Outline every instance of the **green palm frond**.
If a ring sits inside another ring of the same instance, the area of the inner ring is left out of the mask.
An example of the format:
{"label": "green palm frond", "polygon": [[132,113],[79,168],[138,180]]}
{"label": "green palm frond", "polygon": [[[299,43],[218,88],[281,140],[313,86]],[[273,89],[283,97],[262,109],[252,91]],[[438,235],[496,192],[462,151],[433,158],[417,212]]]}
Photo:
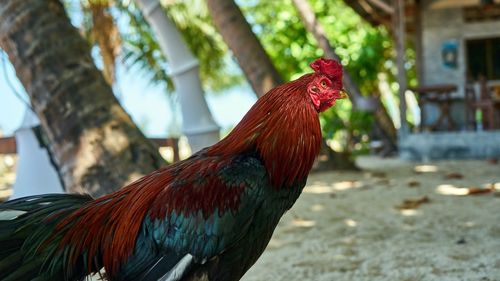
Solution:
{"label": "green palm frond", "polygon": [[[176,25],[188,46],[200,62],[200,76],[205,87],[211,90],[219,90],[237,84],[244,79],[239,71],[233,72],[227,69],[225,61],[228,56],[227,50],[220,36],[212,25],[206,6],[200,1],[187,0],[189,1],[162,1],[163,7],[168,15]],[[173,85],[168,73],[168,59],[162,53],[153,31],[134,3],[126,0],[115,2],[116,8],[124,17],[124,21],[128,20],[126,30],[122,30],[124,62],[130,66],[137,66],[146,72],[151,74],[151,80],[156,83],[166,84],[167,89],[172,90]]]}
{"label": "green palm frond", "polygon": [[90,44],[98,47],[102,61],[103,73],[104,77],[109,84],[113,84],[115,80],[115,63],[121,49],[121,40],[119,31],[114,18],[111,12],[113,2],[110,0],[81,0],[80,4],[83,14],[81,30],[84,37],[88,40]]}
{"label": "green palm frond", "polygon": [[[163,85],[168,92],[172,92],[174,88],[169,72],[168,58],[163,54],[153,31],[133,1],[129,0],[64,0],[67,8],[76,1],[81,3],[82,11],[81,31],[90,44],[99,47],[105,75],[114,80],[114,67],[115,59],[119,58],[130,69],[137,69],[148,77],[152,83]],[[219,91],[241,83],[244,77],[241,72],[232,61],[226,46],[211,22],[210,16],[204,1],[194,0],[159,0],[162,6],[167,14],[176,25],[190,49],[200,62],[200,76],[205,88],[212,91]],[[107,24],[95,24],[103,19]],[[106,38],[117,39],[107,41]]]}

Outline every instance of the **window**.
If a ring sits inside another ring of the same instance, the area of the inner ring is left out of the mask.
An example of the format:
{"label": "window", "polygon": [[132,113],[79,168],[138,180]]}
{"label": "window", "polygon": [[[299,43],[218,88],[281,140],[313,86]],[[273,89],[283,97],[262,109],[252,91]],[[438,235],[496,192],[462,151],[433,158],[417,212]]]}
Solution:
{"label": "window", "polygon": [[466,41],[467,57],[467,67],[468,77],[476,81],[480,76],[484,76],[489,80],[500,80],[500,38],[490,38],[488,39],[470,40]]}

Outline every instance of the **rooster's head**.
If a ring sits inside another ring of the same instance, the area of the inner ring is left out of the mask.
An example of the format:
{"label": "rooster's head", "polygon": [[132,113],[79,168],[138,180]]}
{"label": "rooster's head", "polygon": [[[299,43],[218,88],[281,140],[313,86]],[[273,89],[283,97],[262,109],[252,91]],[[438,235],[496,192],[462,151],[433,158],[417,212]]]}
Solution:
{"label": "rooster's head", "polygon": [[334,105],[337,99],[342,99],[347,97],[347,94],[343,88],[342,78],[343,72],[341,64],[334,60],[320,58],[310,64],[311,68],[315,71],[312,81],[309,84],[307,90],[313,104],[318,112],[322,112]]}

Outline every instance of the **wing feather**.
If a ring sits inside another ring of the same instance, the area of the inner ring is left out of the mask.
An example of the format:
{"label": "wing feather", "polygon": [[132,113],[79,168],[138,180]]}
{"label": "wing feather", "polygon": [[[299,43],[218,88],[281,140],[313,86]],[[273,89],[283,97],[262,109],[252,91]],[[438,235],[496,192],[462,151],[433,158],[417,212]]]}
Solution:
{"label": "wing feather", "polygon": [[[195,178],[179,178],[170,184],[180,192],[193,188],[193,184],[196,183],[197,192],[203,192],[207,190],[214,192],[223,189],[239,188],[243,190],[239,196],[239,203],[236,208],[222,211],[215,206],[208,215],[203,210],[191,211],[172,211],[163,218],[159,218],[146,220],[144,225],[145,233],[152,233],[154,241],[163,249],[165,257],[176,256],[186,260],[187,256],[191,257],[189,263],[202,264],[206,261],[213,258],[222,253],[244,237],[253,221],[255,213],[261,206],[265,197],[266,187],[269,183],[265,167],[257,157],[249,155],[236,156],[224,166],[218,166],[215,170],[206,169]],[[180,272],[185,271],[183,276],[189,272],[191,266],[180,266],[184,264],[180,259],[172,269],[176,268],[176,277]],[[207,201],[216,198],[233,202],[236,198],[221,198],[216,195],[206,194]],[[182,280],[171,277],[164,280]],[[217,206],[221,206],[221,202],[213,202]],[[161,262],[152,267],[161,266]],[[208,186],[215,183],[219,186]]]}

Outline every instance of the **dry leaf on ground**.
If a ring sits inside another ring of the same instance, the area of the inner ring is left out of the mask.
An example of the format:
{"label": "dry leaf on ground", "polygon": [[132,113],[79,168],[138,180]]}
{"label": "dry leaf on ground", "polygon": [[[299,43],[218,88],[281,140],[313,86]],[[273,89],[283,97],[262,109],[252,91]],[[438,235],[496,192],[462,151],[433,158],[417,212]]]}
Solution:
{"label": "dry leaf on ground", "polygon": [[396,208],[401,210],[408,209],[417,209],[420,205],[425,203],[429,203],[430,201],[429,197],[425,196],[423,196],[423,197],[415,199],[407,199],[403,201],[401,205],[396,206]]}
{"label": "dry leaf on ground", "polygon": [[445,179],[462,179],[464,178],[463,174],[456,172],[451,172],[445,175]]}
{"label": "dry leaf on ground", "polygon": [[468,194],[466,195],[477,195],[489,193],[494,191],[494,189],[492,188],[488,188],[472,187],[468,187]]}
{"label": "dry leaf on ground", "polygon": [[377,171],[373,171],[369,173],[370,176],[374,178],[386,178],[387,176],[388,175],[384,172]]}
{"label": "dry leaf on ground", "polygon": [[407,183],[408,187],[418,187],[422,184],[420,182],[414,179],[410,179]]}

